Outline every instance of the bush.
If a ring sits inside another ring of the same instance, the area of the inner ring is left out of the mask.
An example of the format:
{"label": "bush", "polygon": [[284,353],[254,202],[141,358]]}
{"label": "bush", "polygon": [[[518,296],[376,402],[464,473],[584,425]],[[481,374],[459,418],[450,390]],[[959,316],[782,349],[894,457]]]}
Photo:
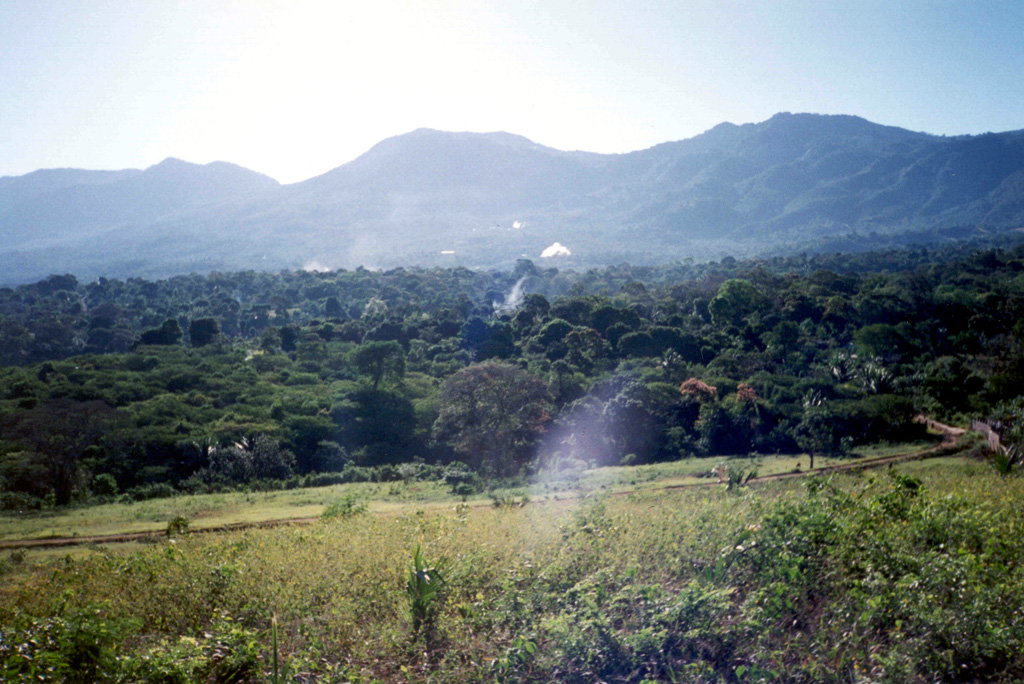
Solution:
{"label": "bush", "polygon": [[450,487],[452,493],[460,496],[464,496],[474,493],[477,489],[479,482],[477,475],[466,464],[456,461],[447,465],[442,472],[441,478],[445,484]]}
{"label": "bush", "polygon": [[168,522],[166,529],[166,535],[168,538],[179,536],[187,532],[190,522],[185,516],[178,515]]}
{"label": "bush", "polygon": [[452,494],[462,497],[466,497],[470,496],[476,492],[476,490],[474,486],[466,482],[461,482],[452,487]]}
{"label": "bush", "polygon": [[118,486],[115,478],[108,473],[102,473],[94,477],[92,485],[92,491],[96,496],[107,497],[112,497],[117,495],[118,491]]}
{"label": "bush", "polygon": [[362,514],[367,511],[367,503],[359,501],[352,493],[346,495],[341,499],[334,502],[327,506],[321,515],[322,520],[332,520],[340,518],[347,518]]}
{"label": "bush", "polygon": [[15,511],[40,510],[46,506],[45,500],[22,492],[0,492],[0,510],[7,511]]}
{"label": "bush", "polygon": [[123,658],[120,664],[121,677],[116,681],[137,682],[159,682],[163,684],[190,684],[194,682],[216,682],[221,683],[254,681],[260,667],[260,648],[257,633],[224,616],[219,618],[198,638],[183,637],[179,639],[161,642],[142,654],[136,654]]}
{"label": "bush", "polygon": [[169,484],[161,482],[141,485],[129,489],[125,494],[128,500],[135,501],[141,501],[160,498],[168,498],[174,496],[178,493],[176,489]]}
{"label": "bush", "polygon": [[0,682],[66,682],[72,684],[100,681],[112,681],[118,666],[118,652],[126,637],[140,626],[137,621],[122,619],[114,620],[105,618],[102,606],[90,605],[81,609],[69,611],[63,615],[46,618],[24,618],[19,624],[0,627]]}

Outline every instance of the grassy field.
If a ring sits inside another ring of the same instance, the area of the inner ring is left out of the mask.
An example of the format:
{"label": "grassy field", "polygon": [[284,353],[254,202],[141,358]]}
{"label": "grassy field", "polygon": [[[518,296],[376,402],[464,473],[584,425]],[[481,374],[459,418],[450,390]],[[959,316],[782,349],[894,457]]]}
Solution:
{"label": "grassy field", "polygon": [[[190,520],[190,529],[219,528],[226,525],[316,517],[331,503],[349,495],[366,503],[373,512],[398,513],[408,510],[433,510],[453,506],[448,490],[438,482],[357,483],[318,488],[246,493],[242,492],[174,497],[127,504],[118,503],[16,515],[0,515],[0,541],[64,537],[82,537],[164,531],[170,521],[180,516]],[[468,498],[468,505],[485,505],[491,502],[490,494],[500,497],[528,497],[534,501],[605,492],[628,492],[647,486],[679,486],[709,484],[718,480],[709,471],[717,466],[746,471],[755,470],[761,476],[806,471],[809,465],[808,456],[766,456],[751,458],[706,458],[628,467],[610,467],[545,477],[531,487],[496,491]],[[815,467],[820,468],[922,450],[934,445],[929,442],[916,444],[880,445],[864,448],[847,458],[816,458]]]}
{"label": "grassy field", "polygon": [[[999,476],[987,463],[950,457],[907,463],[888,469],[758,483],[728,492],[724,487],[666,489],[640,482],[644,472],[687,478],[664,465],[633,471],[637,490],[625,496],[606,495],[627,473],[613,469],[582,498],[553,490],[523,506],[467,506],[430,490],[369,484],[361,493],[390,515],[357,514],[297,527],[247,530],[91,550],[88,556],[5,557],[0,597],[0,673],[4,681],[273,682],[274,653],[289,670],[277,682],[680,682],[1019,681],[1024,673],[1024,523],[1019,514],[1024,478]],[[207,501],[186,513],[246,504],[314,510],[351,489],[280,493],[283,499]]]}
{"label": "grassy field", "polygon": [[347,495],[371,502],[374,510],[387,510],[402,506],[435,504],[449,499],[446,489],[437,482],[410,483],[357,483],[327,487],[251,493],[239,492],[171,497],[128,504],[118,503],[3,517],[0,529],[0,540],[10,540],[52,537],[105,535],[164,530],[170,520],[180,515],[190,520],[192,529],[215,528],[230,524],[319,516],[327,505]]}

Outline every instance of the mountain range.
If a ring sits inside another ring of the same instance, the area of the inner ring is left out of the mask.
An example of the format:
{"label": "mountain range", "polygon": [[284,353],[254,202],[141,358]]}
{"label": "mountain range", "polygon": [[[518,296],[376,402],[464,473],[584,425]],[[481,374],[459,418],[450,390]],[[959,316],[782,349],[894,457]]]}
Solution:
{"label": "mountain range", "polygon": [[[645,263],[801,251],[866,249],[912,243],[925,244],[1019,229],[1024,225],[1024,131],[943,137],[875,124],[854,116],[782,113],[758,124],[721,124],[696,137],[618,155],[559,151],[509,133],[454,133],[423,129],[382,141],[357,159],[307,181],[284,185],[264,175],[222,161],[200,166],[171,158],[144,170],[96,171],[53,169],[0,179],[0,283],[10,285],[69,271],[79,277],[164,277],[187,272],[409,266],[507,267],[522,256],[561,267],[586,267],[618,262]],[[566,247],[556,257],[539,256],[555,241]]]}

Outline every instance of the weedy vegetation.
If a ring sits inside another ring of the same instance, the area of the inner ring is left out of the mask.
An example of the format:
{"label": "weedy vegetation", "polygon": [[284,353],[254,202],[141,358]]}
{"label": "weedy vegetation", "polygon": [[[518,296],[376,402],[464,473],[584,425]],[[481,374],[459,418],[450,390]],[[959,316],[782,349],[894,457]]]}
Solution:
{"label": "weedy vegetation", "polygon": [[[677,490],[640,489],[632,494],[473,507],[455,501],[441,512],[327,516],[313,525],[178,537],[121,553],[115,549],[65,560],[6,562],[0,600],[0,676],[10,682],[619,682],[849,682],[1018,681],[1024,673],[1024,523],[1019,514],[1024,478],[1001,475],[984,462],[946,457],[876,471],[764,483]],[[338,510],[352,511],[361,505],[356,499],[340,500]]]}

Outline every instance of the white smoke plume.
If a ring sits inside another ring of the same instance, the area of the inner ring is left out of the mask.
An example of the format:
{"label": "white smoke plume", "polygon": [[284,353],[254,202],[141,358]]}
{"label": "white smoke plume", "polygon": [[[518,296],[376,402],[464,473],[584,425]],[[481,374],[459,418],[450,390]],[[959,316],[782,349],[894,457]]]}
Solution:
{"label": "white smoke plume", "polygon": [[509,293],[505,296],[504,301],[495,300],[492,302],[494,309],[495,315],[501,315],[513,312],[520,307],[525,294],[523,286],[527,276],[522,276],[514,285]]}
{"label": "white smoke plume", "polygon": [[321,262],[315,259],[305,263],[301,270],[305,271],[322,273],[331,271],[332,269]]}
{"label": "white smoke plume", "polygon": [[557,256],[567,256],[571,255],[571,251],[559,242],[555,242],[550,246],[543,250],[540,255],[541,258],[549,258]]}

